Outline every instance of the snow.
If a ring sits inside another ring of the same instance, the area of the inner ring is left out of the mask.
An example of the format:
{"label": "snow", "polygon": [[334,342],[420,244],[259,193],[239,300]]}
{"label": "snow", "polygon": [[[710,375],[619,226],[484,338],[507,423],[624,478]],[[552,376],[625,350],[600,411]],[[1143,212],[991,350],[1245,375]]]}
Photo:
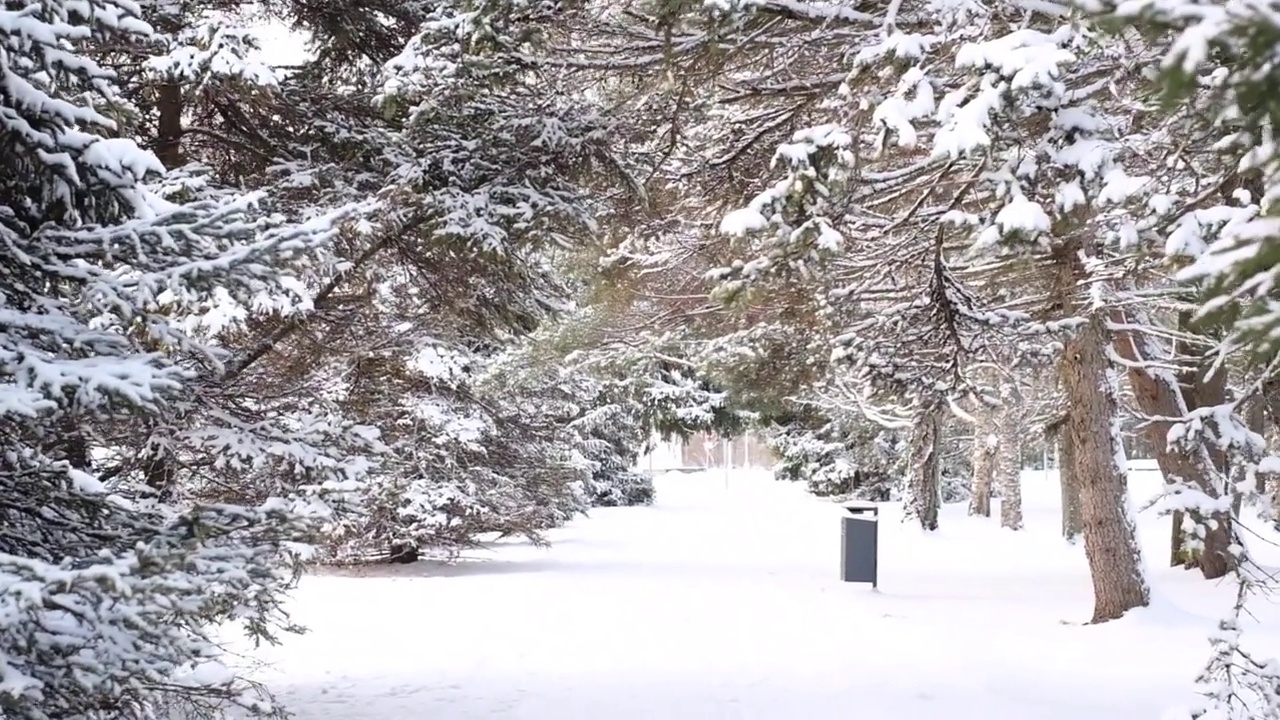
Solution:
{"label": "snow", "polygon": [[996,224],[1005,233],[1011,234],[1020,232],[1032,235],[1049,232],[1051,228],[1051,219],[1039,204],[1028,199],[1024,196],[1018,195],[1010,200],[998,213],[995,220]]}
{"label": "snow", "polygon": [[726,214],[720,223],[720,232],[726,235],[741,236],[760,231],[768,227],[768,221],[758,209],[748,207],[737,209]]}
{"label": "snow", "polygon": [[933,115],[937,110],[932,86],[918,67],[913,67],[907,71],[899,82],[898,95],[887,99],[878,106],[873,114],[873,120],[882,123],[893,130],[897,136],[897,145],[906,148],[915,148],[918,136],[912,121]]}
{"label": "snow", "polygon": [[[1232,588],[1180,569],[1158,568],[1152,573],[1155,605],[1115,622],[1094,626],[1077,624],[1092,614],[1091,588],[1083,549],[1059,539],[1058,486],[1054,474],[1028,470],[1023,477],[1024,532],[1003,531],[996,520],[965,517],[964,503],[944,507],[940,531],[929,536],[901,520],[897,505],[881,505],[880,590],[837,581],[841,510],[756,470],[659,475],[655,507],[601,509],[552,535],[553,548],[539,549],[515,542],[496,543],[454,567],[425,563],[307,576],[297,594],[294,617],[313,631],[257,656],[274,665],[261,675],[302,720],[362,720],[504,718],[543,720],[760,718],[846,720],[855,707],[858,719],[1117,720],[1159,717],[1170,705],[1191,699],[1192,681],[1209,653],[1208,636],[1230,603]],[[1165,558],[1169,520],[1145,512],[1138,521],[1147,554]],[[1276,607],[1255,607],[1268,629],[1245,625],[1245,641],[1263,649],[1280,647]],[[1159,475],[1135,469],[1130,485],[1138,504],[1159,491]]]}
{"label": "snow", "polygon": [[[816,229],[815,245],[823,250],[836,251],[843,245],[843,238],[821,214],[825,201],[819,199],[829,194],[828,182],[844,177],[844,168],[853,166],[854,156],[850,150],[852,139],[848,132],[839,125],[823,124],[799,130],[793,134],[792,141],[779,146],[772,161],[772,167],[784,163],[790,170],[789,175],[752,199],[745,207],[726,213],[720,224],[720,233],[732,236],[741,236],[764,230],[776,222],[784,222],[782,211],[784,204],[800,200],[807,206],[803,214],[809,218],[797,228],[787,228],[783,236],[795,241]],[[771,263],[766,257],[743,267],[744,273],[750,275],[767,269]],[[834,162],[813,164],[823,150],[834,151]]]}
{"label": "snow", "polygon": [[264,63],[272,67],[298,65],[311,59],[311,53],[306,45],[308,38],[306,34],[292,28],[281,22],[273,20],[265,20],[255,24],[254,29],[259,48],[248,55],[250,60]]}
{"label": "snow", "polygon": [[230,685],[235,679],[234,672],[228,667],[217,661],[208,661],[197,664],[186,673],[178,676],[175,680],[178,684],[194,687],[213,687]]}

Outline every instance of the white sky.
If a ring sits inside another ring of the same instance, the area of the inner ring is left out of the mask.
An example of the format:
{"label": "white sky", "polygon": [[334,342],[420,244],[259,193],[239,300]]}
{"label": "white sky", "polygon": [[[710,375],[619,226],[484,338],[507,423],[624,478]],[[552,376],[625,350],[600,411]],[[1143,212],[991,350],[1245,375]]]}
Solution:
{"label": "white sky", "polygon": [[262,49],[256,58],[272,66],[295,65],[307,59],[308,55],[305,45],[307,39],[306,34],[294,31],[281,22],[267,19],[260,19],[252,26]]}

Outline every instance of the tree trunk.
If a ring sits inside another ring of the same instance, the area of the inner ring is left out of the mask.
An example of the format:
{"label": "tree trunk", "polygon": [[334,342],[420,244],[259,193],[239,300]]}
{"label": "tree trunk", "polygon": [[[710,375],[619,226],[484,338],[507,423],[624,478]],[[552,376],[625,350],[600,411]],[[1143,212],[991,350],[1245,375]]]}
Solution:
{"label": "tree trunk", "polygon": [[[1169,372],[1144,366],[1147,361],[1166,361],[1169,354],[1157,345],[1148,335],[1124,328],[1113,337],[1115,351],[1130,363],[1127,374],[1138,405],[1143,414],[1151,417],[1182,418],[1192,409],[1222,404],[1225,400],[1225,374],[1220,372],[1213,377],[1208,376],[1205,367],[1179,377]],[[1221,458],[1213,457],[1218,452],[1201,443],[1189,448],[1179,445],[1170,446],[1167,439],[1171,422],[1151,421],[1144,424],[1143,431],[1147,440],[1156,450],[1159,467],[1168,483],[1188,483],[1214,498],[1221,497],[1225,489]],[[1198,565],[1204,577],[1212,579],[1226,575],[1234,565],[1234,557],[1230,552],[1232,532],[1230,514],[1218,511],[1209,518],[1195,517],[1197,524],[1205,529],[1202,553],[1192,556],[1187,554],[1182,534],[1180,512],[1173,519],[1171,564],[1191,563]],[[1125,327],[1150,324],[1140,313],[1132,309],[1126,313],[1115,310],[1111,318]]]}
{"label": "tree trunk", "polygon": [[[1259,394],[1255,394],[1246,402],[1246,424],[1250,431],[1265,439],[1266,433],[1266,421],[1265,398]],[[1258,473],[1255,478],[1255,491],[1261,496],[1265,496],[1267,489],[1265,474]]]}
{"label": "tree trunk", "polygon": [[911,439],[911,456],[905,503],[905,518],[916,518],[925,530],[937,530],[941,502],[939,453],[938,452],[940,428],[939,416],[940,411],[937,406],[931,405],[924,408],[917,416]]}
{"label": "tree trunk", "polygon": [[1185,513],[1179,509],[1172,512],[1169,552],[1169,567],[1176,567],[1181,566],[1186,569],[1193,569],[1199,567],[1198,554],[1193,552],[1187,547],[1185,531],[1183,527],[1185,520]]}
{"label": "tree trunk", "polygon": [[998,439],[996,433],[994,409],[983,405],[975,414],[974,438],[972,452],[972,473],[970,493],[969,515],[991,516],[991,496],[993,480],[996,469],[996,454]]}
{"label": "tree trunk", "polygon": [[158,114],[155,154],[168,171],[183,165],[183,156],[181,146],[184,130],[182,122],[182,115],[184,108],[183,91],[181,85],[174,83],[162,83],[157,88],[156,103]]}
{"label": "tree trunk", "polygon": [[[1233,518],[1239,511],[1239,495],[1234,498],[1231,513],[1214,513],[1202,540],[1203,548],[1191,558],[1208,580],[1223,577],[1234,569],[1237,557],[1231,552],[1234,533],[1232,527]],[[1227,402],[1227,372],[1222,368],[1210,377],[1211,365],[1206,363],[1178,377],[1186,409],[1216,406]],[[1205,444],[1202,455],[1208,458],[1211,470],[1219,473],[1224,482],[1219,488],[1212,472],[1202,476],[1199,486],[1212,496],[1217,497],[1211,490],[1216,489],[1220,493],[1231,493],[1225,482],[1233,482],[1229,475],[1232,471],[1228,459],[1223,450],[1212,444]],[[1182,322],[1189,325],[1189,314],[1183,313]],[[1203,518],[1195,513],[1194,519],[1203,525]]]}
{"label": "tree trunk", "polygon": [[997,476],[1001,493],[1000,514],[1001,526],[1013,530],[1020,530],[1023,526],[1021,494],[1021,448],[1018,423],[1020,415],[1016,407],[1017,395],[1014,388],[1010,382],[1001,382],[1000,392],[1002,405],[998,415],[999,441],[996,456]]}
{"label": "tree trunk", "polygon": [[[156,136],[153,151],[164,167],[171,171],[183,165],[182,141],[184,133],[183,118],[185,107],[184,89],[181,83],[176,81],[164,81],[156,86],[154,99],[156,116]],[[186,24],[183,17],[169,10],[157,8],[158,12],[148,14],[148,21],[160,32],[167,35],[176,35],[182,31]]]}
{"label": "tree trunk", "polygon": [[[1280,379],[1273,378],[1263,382],[1261,404],[1265,416],[1273,428],[1280,427]],[[1273,523],[1276,528],[1280,530],[1280,476],[1272,475],[1265,478],[1259,478],[1259,486],[1263,488],[1263,492],[1270,494]],[[1268,434],[1263,432],[1264,439]]]}
{"label": "tree trunk", "polygon": [[1093,622],[1102,622],[1120,617],[1129,610],[1148,605],[1150,593],[1142,571],[1142,563],[1133,520],[1129,514],[1123,451],[1119,431],[1117,402],[1105,349],[1109,339],[1105,320],[1095,314],[1066,345],[1060,368],[1068,405],[1068,418],[1063,429],[1074,455],[1073,477],[1079,481],[1086,555],[1093,580],[1095,603]]}
{"label": "tree trunk", "polygon": [[1280,426],[1280,378],[1272,378],[1263,382],[1262,389],[1262,406],[1265,414],[1273,426]]}
{"label": "tree trunk", "polygon": [[145,483],[156,493],[156,498],[163,502],[172,501],[177,482],[177,476],[176,469],[171,458],[158,448],[153,448],[148,450],[141,462],[141,467]]}
{"label": "tree trunk", "polygon": [[91,449],[89,441],[76,415],[64,412],[58,420],[59,432],[52,444],[55,449],[51,454],[66,462],[73,468],[83,471],[88,471],[92,466]]}
{"label": "tree trunk", "polygon": [[1273,521],[1273,526],[1280,530],[1280,476],[1272,476],[1270,491],[1271,495],[1271,505]]}
{"label": "tree trunk", "polygon": [[1070,434],[1065,432],[1065,427],[1059,435],[1059,458],[1058,467],[1061,496],[1062,512],[1061,516],[1062,534],[1070,543],[1075,543],[1083,533],[1083,524],[1079,481],[1075,471],[1077,459]]}

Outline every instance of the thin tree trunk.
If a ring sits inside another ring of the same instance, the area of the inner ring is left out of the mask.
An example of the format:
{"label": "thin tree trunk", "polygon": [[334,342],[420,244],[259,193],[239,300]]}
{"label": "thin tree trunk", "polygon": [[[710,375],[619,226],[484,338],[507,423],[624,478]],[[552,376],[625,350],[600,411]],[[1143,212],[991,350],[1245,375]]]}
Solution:
{"label": "thin tree trunk", "polygon": [[1280,379],[1272,378],[1263,382],[1262,387],[1262,404],[1265,414],[1273,426],[1280,426]]}
{"label": "thin tree trunk", "polygon": [[[1193,567],[1198,566],[1205,578],[1214,579],[1227,575],[1235,566],[1235,555],[1231,551],[1233,533],[1231,524],[1239,509],[1240,496],[1236,493],[1230,514],[1215,513],[1202,539],[1203,545],[1201,552],[1192,554]],[[1206,363],[1181,375],[1179,379],[1184,402],[1188,410],[1227,403],[1227,376],[1224,368],[1210,376],[1211,364]],[[1242,479],[1243,468],[1238,468],[1233,472],[1241,477],[1232,478],[1233,470],[1224,451],[1215,445],[1206,443],[1202,452],[1210,464],[1211,470],[1216,471],[1229,484]],[[1213,480],[1213,474],[1204,474],[1199,486],[1216,497],[1210,488],[1217,488]],[[1189,325],[1189,312],[1180,315],[1180,324]],[[1218,491],[1225,493],[1231,492],[1225,482]],[[1194,518],[1203,525],[1203,519],[1197,514]]]}
{"label": "thin tree trunk", "polygon": [[[154,153],[166,169],[171,171],[183,165],[182,141],[185,131],[183,123],[183,117],[186,107],[183,84],[177,81],[165,81],[157,85],[155,89],[156,133]],[[167,35],[176,35],[184,29],[185,24],[184,19],[178,14],[156,8],[158,12],[149,14],[148,19],[157,30]]]}
{"label": "thin tree trunk", "polygon": [[[1147,335],[1131,330],[1121,330],[1113,339],[1115,351],[1130,363],[1127,372],[1138,405],[1143,414],[1153,417],[1182,418],[1192,409],[1222,404],[1225,400],[1225,377],[1221,372],[1209,378],[1204,367],[1180,377],[1160,369],[1150,369],[1141,363],[1153,360],[1162,360],[1168,355]],[[1156,450],[1159,467],[1168,483],[1183,482],[1196,487],[1212,498],[1220,497],[1226,488],[1218,452],[1201,444],[1191,448],[1167,443],[1170,422],[1155,421],[1144,424],[1143,431],[1147,440]],[[1197,524],[1205,529],[1202,552],[1194,556],[1187,555],[1182,534],[1182,517],[1178,512],[1173,519],[1171,564],[1176,565],[1186,563],[1198,565],[1204,577],[1212,579],[1226,575],[1234,565],[1234,557],[1230,551],[1232,533],[1230,514],[1219,511],[1208,518],[1195,517]],[[1133,309],[1127,314],[1113,310],[1113,318],[1125,327],[1147,324],[1147,319]]]}
{"label": "thin tree trunk", "polygon": [[1061,495],[1062,512],[1061,516],[1062,534],[1070,543],[1075,543],[1083,533],[1083,523],[1081,503],[1080,483],[1076,474],[1076,455],[1070,433],[1065,432],[1065,426],[1059,434],[1058,470]]}
{"label": "thin tree trunk", "polygon": [[941,503],[939,455],[938,451],[940,428],[939,416],[940,412],[938,406],[930,405],[922,410],[917,416],[911,439],[911,456],[905,503],[905,517],[918,519],[922,528],[929,531],[938,529],[938,516]]}
{"label": "thin tree trunk", "polygon": [[1169,552],[1169,567],[1176,567],[1181,566],[1188,570],[1199,567],[1198,554],[1187,547],[1186,534],[1183,527],[1185,522],[1185,513],[1181,510],[1174,510],[1171,516],[1171,530]]}
{"label": "thin tree trunk", "polygon": [[1061,367],[1062,383],[1068,403],[1068,418],[1063,429],[1074,452],[1073,477],[1079,480],[1086,555],[1093,580],[1095,603],[1093,622],[1102,622],[1120,617],[1129,610],[1149,604],[1150,593],[1142,571],[1142,562],[1133,519],[1129,515],[1123,448],[1119,435],[1117,403],[1105,349],[1109,339],[1104,318],[1095,315],[1066,345]]}
{"label": "thin tree trunk", "polygon": [[[1261,404],[1265,416],[1273,428],[1280,427],[1280,379],[1273,378],[1263,382]],[[1267,478],[1259,478],[1259,485],[1263,487],[1264,494],[1269,492],[1274,526],[1280,530],[1280,476],[1272,475]],[[1263,432],[1264,439],[1268,434]]]}
{"label": "thin tree trunk", "polygon": [[1002,406],[998,414],[999,441],[996,454],[997,476],[1001,493],[1000,514],[1001,526],[1009,529],[1020,530],[1023,526],[1021,491],[1021,448],[1018,423],[1020,414],[1015,406],[1017,395],[1011,382],[1003,381],[1000,390]]}
{"label": "thin tree trunk", "polygon": [[1272,476],[1270,491],[1271,495],[1271,505],[1273,521],[1273,525],[1280,530],[1280,476]]}
{"label": "thin tree trunk", "polygon": [[[1266,431],[1266,422],[1265,399],[1261,394],[1255,394],[1246,402],[1246,423],[1250,431],[1265,439]],[[1261,496],[1265,496],[1267,488],[1265,475],[1257,474],[1255,478],[1255,491]]]}
{"label": "thin tree trunk", "polygon": [[184,107],[183,91],[180,84],[167,82],[159,85],[156,91],[156,104],[158,112],[157,133],[155,154],[167,170],[172,170],[183,165],[183,157],[181,144],[184,133],[182,118]]}
{"label": "thin tree trunk", "polygon": [[73,468],[83,471],[88,471],[92,465],[90,444],[75,414],[65,413],[58,419],[59,433],[53,444],[57,449],[56,456],[65,461]]}
{"label": "thin tree trunk", "polygon": [[140,463],[145,483],[157,493],[157,499],[166,502],[172,500],[177,481],[177,469],[174,465],[173,458],[169,456],[160,447],[149,448]]}
{"label": "thin tree trunk", "polygon": [[975,422],[972,455],[972,473],[970,493],[969,515],[991,516],[991,498],[993,479],[996,469],[996,452],[998,441],[995,424],[995,409],[983,405],[975,414]]}

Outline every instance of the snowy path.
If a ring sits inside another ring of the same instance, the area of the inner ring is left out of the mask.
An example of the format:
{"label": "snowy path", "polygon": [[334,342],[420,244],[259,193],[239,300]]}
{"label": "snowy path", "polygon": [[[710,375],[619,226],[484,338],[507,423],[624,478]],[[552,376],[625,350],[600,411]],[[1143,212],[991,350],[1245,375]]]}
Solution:
{"label": "snowy path", "polygon": [[[788,487],[741,476],[726,490],[721,476],[662,477],[656,507],[600,510],[556,534],[550,551],[515,543],[499,547],[483,561],[447,568],[419,564],[390,577],[308,577],[300,590],[294,617],[314,631],[273,651],[277,669],[264,677],[301,720],[460,720],[474,718],[541,720],[709,720],[721,718],[796,720],[965,720],[1132,720],[1155,717],[1185,694],[1207,651],[1206,636],[1223,591],[1170,574],[1180,601],[1107,626],[1083,627],[1060,622],[1088,618],[1091,605],[1082,552],[1057,540],[1052,506],[1035,509],[1036,488],[1028,488],[1030,530],[1022,538],[959,515],[932,538],[886,517],[882,533],[882,592],[836,581],[840,512]],[[1148,533],[1158,546],[1162,523]]]}

